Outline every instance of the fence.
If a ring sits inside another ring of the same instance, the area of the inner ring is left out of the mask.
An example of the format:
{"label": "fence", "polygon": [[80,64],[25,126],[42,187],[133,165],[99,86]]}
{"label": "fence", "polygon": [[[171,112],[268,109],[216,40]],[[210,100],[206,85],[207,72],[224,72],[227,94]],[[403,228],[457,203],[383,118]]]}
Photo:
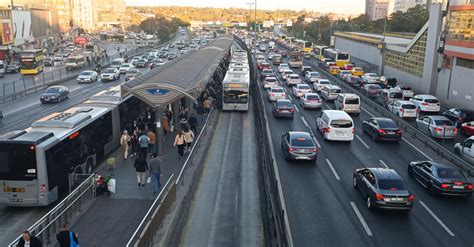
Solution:
{"label": "fence", "polygon": [[[95,198],[96,181],[94,173],[86,178],[79,186],[57,205],[44,216],[30,227],[28,230],[31,234],[39,238],[45,246],[52,245],[51,241],[55,239],[55,235],[61,230],[64,223],[71,222],[71,219],[84,209],[88,202]],[[8,245],[10,247],[16,246],[21,236],[18,236],[13,242]]]}

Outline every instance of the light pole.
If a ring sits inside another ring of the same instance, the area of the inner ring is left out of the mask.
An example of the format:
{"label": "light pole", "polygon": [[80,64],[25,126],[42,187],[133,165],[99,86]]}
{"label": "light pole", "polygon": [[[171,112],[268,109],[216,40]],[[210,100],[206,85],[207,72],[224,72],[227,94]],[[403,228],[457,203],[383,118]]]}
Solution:
{"label": "light pole", "polygon": [[384,26],[382,42],[382,59],[381,64],[380,75],[383,76],[384,74],[385,59],[386,47],[386,36],[387,20],[387,16],[385,16],[384,22]]}
{"label": "light pole", "polygon": [[257,0],[255,0],[255,18],[254,27],[256,38],[258,38],[257,29]]}
{"label": "light pole", "polygon": [[247,3],[245,4],[249,5],[249,22],[248,20],[249,24],[249,31],[251,27],[251,11],[252,5],[256,4],[254,3]]}

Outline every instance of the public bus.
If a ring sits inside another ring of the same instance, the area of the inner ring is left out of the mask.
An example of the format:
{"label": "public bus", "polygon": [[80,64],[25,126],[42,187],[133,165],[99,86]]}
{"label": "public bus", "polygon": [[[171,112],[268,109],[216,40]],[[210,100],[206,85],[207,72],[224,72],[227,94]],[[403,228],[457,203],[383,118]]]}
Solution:
{"label": "public bus", "polygon": [[90,100],[61,112],[53,113],[36,121],[27,129],[8,132],[0,136],[0,199],[0,205],[27,207],[48,205],[66,196],[71,190],[77,174],[89,174],[111,153],[120,145],[119,140],[121,135],[121,131],[131,119],[136,119],[139,115],[139,109],[145,107],[143,102],[131,95],[122,98],[119,85],[117,87],[105,90],[91,97]]}
{"label": "public bus", "polygon": [[223,102],[222,109],[225,111],[248,111],[249,104],[250,80],[250,74],[247,56],[246,51],[236,50],[232,51],[232,55],[231,62],[228,69],[223,81],[223,85],[222,96]]}
{"label": "public bus", "polygon": [[43,63],[44,57],[44,55],[43,50],[39,49],[35,50],[31,50],[23,51],[20,54],[20,70],[21,74],[26,75],[34,75],[39,73],[43,71],[44,67]]}
{"label": "public bus", "polygon": [[336,63],[336,66],[342,67],[343,66],[346,64],[350,63],[350,56],[348,53],[337,50],[331,49],[325,49],[323,52],[324,57],[330,59]]}
{"label": "public bus", "polygon": [[300,51],[304,51],[306,53],[311,53],[313,50],[313,44],[312,42],[298,39],[299,40],[296,40],[297,45]]}
{"label": "public bus", "polygon": [[324,50],[328,48],[327,46],[314,46],[313,49],[313,53],[315,58],[320,61],[323,62],[324,62],[324,53],[323,55]]}

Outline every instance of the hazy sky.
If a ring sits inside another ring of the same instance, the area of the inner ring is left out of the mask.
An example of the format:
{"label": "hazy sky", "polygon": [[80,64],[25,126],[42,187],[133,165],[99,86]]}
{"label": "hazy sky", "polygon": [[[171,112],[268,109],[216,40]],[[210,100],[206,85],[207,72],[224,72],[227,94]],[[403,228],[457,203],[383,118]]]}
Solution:
{"label": "hazy sky", "polygon": [[[303,10],[301,9],[311,10],[319,12],[330,12],[348,14],[359,14],[364,12],[364,8],[365,0],[257,0],[257,8],[266,9],[286,9]],[[208,7],[228,8],[229,7],[248,8],[247,2],[254,2],[254,0],[175,0],[171,1],[167,0],[126,0],[128,6],[155,6],[162,5]]]}

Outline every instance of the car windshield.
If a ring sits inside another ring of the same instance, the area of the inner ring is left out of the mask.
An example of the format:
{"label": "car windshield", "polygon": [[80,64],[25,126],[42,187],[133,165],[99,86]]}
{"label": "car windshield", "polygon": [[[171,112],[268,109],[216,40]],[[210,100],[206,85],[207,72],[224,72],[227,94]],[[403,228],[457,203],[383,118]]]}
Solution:
{"label": "car windshield", "polygon": [[309,147],[314,147],[314,144],[311,138],[300,136],[297,137],[292,139],[291,141],[291,145],[295,147],[306,147],[311,148]]}
{"label": "car windshield", "polygon": [[89,71],[84,71],[80,73],[80,75],[84,75],[87,76],[93,74]]}
{"label": "car windshield", "polygon": [[384,129],[385,128],[398,128],[398,127],[393,121],[385,120],[380,120],[378,121],[380,128]]}
{"label": "car windshield", "polygon": [[110,68],[111,69],[108,69],[104,72],[109,73],[115,73],[115,70]]}
{"label": "car windshield", "polygon": [[284,92],[285,91],[281,88],[274,88],[270,91],[278,93]]}
{"label": "car windshield", "polygon": [[330,125],[332,126],[330,127],[341,128],[351,128],[353,126],[352,121],[343,119],[341,120],[332,120]]}
{"label": "car windshield", "polygon": [[436,99],[425,99],[424,101],[427,103],[437,103],[440,102]]}
{"label": "car windshield", "polygon": [[440,119],[438,120],[434,120],[435,125],[440,126],[453,126],[453,123],[449,120],[446,119],[442,120],[444,119]]}
{"label": "car windshield", "polygon": [[441,178],[460,178],[464,179],[464,177],[457,169],[451,168],[440,168],[438,169],[437,170],[438,176]]}
{"label": "car windshield", "polygon": [[51,87],[53,88],[49,88],[44,92],[47,93],[55,93],[59,92],[59,88],[55,87]]}
{"label": "car windshield", "polygon": [[405,188],[402,180],[396,179],[381,179],[378,181],[379,187],[380,189],[385,190],[405,190]]}

